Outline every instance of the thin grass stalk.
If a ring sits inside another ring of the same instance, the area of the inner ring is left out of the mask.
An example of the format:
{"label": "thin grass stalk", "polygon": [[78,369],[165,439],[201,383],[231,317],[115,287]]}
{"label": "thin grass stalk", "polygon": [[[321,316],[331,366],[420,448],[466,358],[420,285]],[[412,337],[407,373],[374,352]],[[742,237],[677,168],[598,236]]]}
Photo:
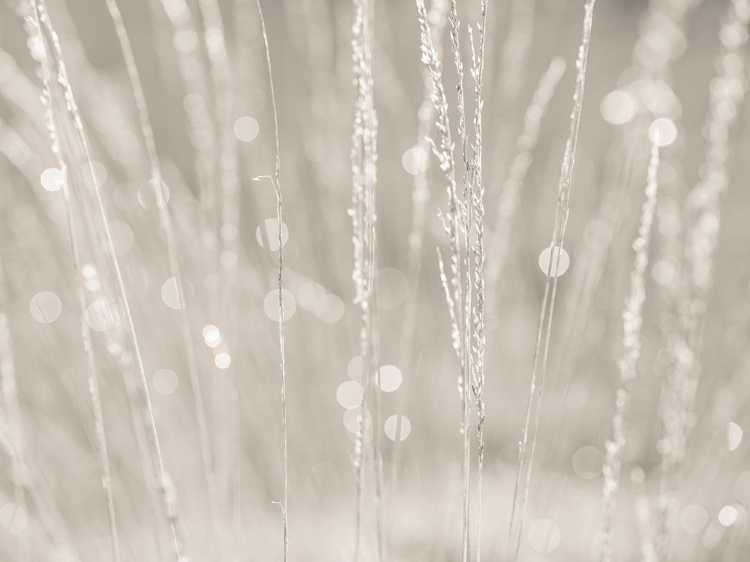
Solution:
{"label": "thin grass stalk", "polygon": [[[22,423],[20,402],[18,396],[17,378],[9,320],[6,307],[8,300],[8,294],[2,258],[0,256],[0,391],[2,395],[9,436],[9,446],[14,494],[14,501],[16,508],[28,513],[25,491],[25,473],[23,460],[25,448]],[[21,533],[18,537],[16,555],[21,562],[29,559],[29,546],[27,533]]]}
{"label": "thin grass stalk", "polygon": [[157,152],[152,128],[142,84],[130,41],[116,0],[106,0],[107,7],[114,24],[116,32],[122,51],[137,110],[140,128],[149,162],[152,186],[157,204],[160,227],[165,237],[170,271],[175,283],[180,308],[182,341],[186,351],[191,388],[193,394],[195,411],[204,470],[212,522],[216,526],[216,488],[210,440],[203,396],[198,371],[195,348],[190,332],[190,322],[184,294],[184,287],[170,211],[165,196],[165,184]]}
{"label": "thin grass stalk", "polygon": [[[42,99],[45,109],[53,152],[57,158],[62,176],[62,186],[66,209],[68,232],[71,244],[72,263],[76,277],[76,292],[79,308],[79,320],[83,346],[86,358],[88,387],[94,419],[96,448],[102,471],[102,483],[105,493],[111,542],[112,558],[115,562],[119,562],[121,558],[117,519],[112,488],[112,477],[98,381],[98,373],[90,326],[86,320],[87,302],[84,290],[84,281],[81,271],[81,260],[75,225],[74,210],[67,177],[67,166],[64,160],[55,122],[56,118],[50,85],[50,79],[46,49],[41,26],[46,16],[46,6],[40,7],[35,2],[31,2],[34,16],[34,31],[44,51],[41,61],[43,74],[44,88]],[[50,26],[48,30],[52,33]]]}
{"label": "thin grass stalk", "polygon": [[501,188],[496,223],[489,233],[490,240],[487,245],[489,256],[485,270],[486,300],[485,308],[490,314],[491,327],[497,325],[497,320],[491,317],[497,309],[499,286],[505,267],[510,248],[513,222],[520,204],[521,192],[533,160],[533,151],[538,143],[542,119],[546,115],[550,102],[565,71],[566,65],[564,59],[557,57],[552,60],[538,83],[525,113],[521,132],[516,141],[515,154],[509,168],[509,173]]}
{"label": "thin grass stalk", "polygon": [[274,187],[277,203],[277,232],[279,252],[278,263],[278,310],[279,314],[278,327],[278,333],[280,357],[282,421],[283,473],[283,502],[282,507],[283,529],[283,558],[284,562],[288,559],[289,542],[288,535],[288,440],[287,417],[285,330],[283,288],[284,284],[283,255],[283,219],[283,212],[281,182],[280,149],[278,115],[269,45],[265,22],[260,0],[256,0],[264,44],[274,122],[275,159]]}
{"label": "thin grass stalk", "polygon": [[641,335],[643,307],[646,299],[645,274],[649,260],[649,245],[657,198],[659,161],[658,134],[654,132],[646,188],[646,199],[643,204],[637,238],[633,244],[635,254],[633,266],[630,276],[630,292],[623,311],[623,352],[619,362],[619,387],[617,391],[615,412],[612,423],[612,439],[605,443],[605,460],[602,471],[604,477],[603,490],[603,513],[601,562],[610,562],[612,558],[613,524],[620,483],[623,450],[626,443],[626,432],[634,384],[637,376],[637,363],[641,353]]}
{"label": "thin grass stalk", "polygon": [[[50,60],[54,60],[58,84],[63,88],[67,113],[73,124],[76,140],[80,144],[86,164],[88,174],[91,179],[97,207],[102,224],[107,252],[111,257],[119,294],[141,381],[140,391],[149,427],[153,455],[156,461],[155,471],[159,479],[159,486],[162,497],[164,511],[172,532],[175,559],[181,561],[185,557],[183,545],[178,532],[179,517],[171,482],[165,469],[142,357],[126,291],[118,260],[115,252],[106,212],[93,168],[90,148],[70,82],[68,80],[61,48],[48,14],[45,0],[31,0],[36,30],[42,51],[41,59],[46,97],[49,103],[50,117],[49,124],[52,147],[62,169],[67,167],[63,153],[64,147],[57,142],[60,116],[55,108],[52,92],[52,82],[50,66]],[[43,35],[43,27],[47,34],[53,51],[48,53],[48,42]]]}
{"label": "thin grass stalk", "polygon": [[[515,543],[513,559],[517,560],[519,555],[524,517],[527,505],[535,450],[540,411],[540,406],[545,380],[558,278],[558,273],[569,212],[569,201],[572,184],[579,129],[581,117],[589,48],[593,23],[593,13],[596,0],[587,0],[584,8],[583,33],[576,64],[577,74],[573,98],[573,107],[570,118],[570,128],[563,159],[558,190],[558,197],[547,274],[533,361],[529,395],[519,453],[520,462],[513,497],[511,519],[509,529],[509,544]],[[518,519],[518,531],[514,541],[512,537],[514,524]],[[519,490],[523,493],[517,515],[516,507]],[[528,442],[531,433],[531,452],[527,455]],[[532,427],[532,409],[534,422]]]}

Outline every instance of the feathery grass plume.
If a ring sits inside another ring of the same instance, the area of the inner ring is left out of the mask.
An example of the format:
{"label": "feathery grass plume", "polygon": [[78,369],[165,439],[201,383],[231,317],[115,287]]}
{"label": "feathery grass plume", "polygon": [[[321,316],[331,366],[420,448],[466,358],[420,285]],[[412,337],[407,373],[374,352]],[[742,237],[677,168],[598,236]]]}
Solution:
{"label": "feathery grass plume", "polygon": [[[429,140],[435,121],[435,110],[432,100],[432,77],[426,68],[422,72],[423,77],[422,102],[418,111],[418,138],[415,146],[416,156],[419,160],[412,189],[412,206],[411,223],[408,238],[408,277],[410,285],[410,297],[407,301],[404,314],[403,329],[400,351],[401,363],[407,366],[407,371],[413,376],[416,369],[415,355],[412,351],[417,325],[419,283],[423,262],[423,245],[425,225],[426,205],[430,197],[429,183],[431,146]],[[427,19],[430,24],[430,34],[439,56],[447,20],[448,0],[435,0],[431,4]],[[411,376],[407,376],[404,381],[397,414],[395,435],[400,435],[404,409],[409,393]],[[393,446],[393,452],[391,460],[392,470],[392,482],[395,486],[402,445],[402,441],[396,440]]]}
{"label": "feathery grass plume", "polygon": [[450,24],[451,51],[457,74],[456,91],[457,95],[458,129],[463,165],[463,189],[462,196],[459,200],[461,221],[460,222],[464,240],[465,252],[462,261],[460,253],[456,258],[463,270],[463,309],[461,313],[461,376],[459,381],[462,405],[463,465],[463,524],[462,557],[463,562],[468,562],[470,555],[470,525],[471,443],[470,427],[471,423],[471,406],[470,391],[474,358],[472,351],[471,325],[473,280],[471,245],[474,218],[473,181],[475,161],[468,155],[469,143],[466,125],[466,110],[464,88],[464,74],[460,42],[460,25],[456,0],[452,0],[448,17]]}
{"label": "feathery grass plume", "polygon": [[212,523],[216,525],[216,489],[211,447],[202,389],[199,377],[195,350],[190,331],[190,322],[184,295],[184,287],[170,211],[165,195],[166,185],[164,181],[142,84],[130,41],[116,0],[106,0],[107,8],[114,23],[116,32],[122,51],[137,110],[140,128],[143,139],[150,168],[151,180],[158,211],[160,227],[165,238],[171,275],[175,282],[177,297],[180,306],[182,342],[186,352],[191,388],[193,394],[195,412],[208,495]]}
{"label": "feathery grass plume", "polygon": [[719,34],[720,51],[715,63],[716,73],[710,84],[709,108],[704,129],[707,139],[704,159],[698,183],[689,194],[684,208],[686,233],[683,259],[686,274],[682,286],[677,288],[686,300],[679,309],[676,330],[671,339],[665,391],[662,396],[663,433],[670,444],[670,451],[662,456],[660,490],[657,502],[658,518],[657,552],[660,560],[666,559],[670,546],[670,529],[677,506],[676,496],[685,456],[685,446],[690,430],[695,398],[701,370],[699,356],[702,345],[702,330],[706,301],[714,282],[714,255],[717,247],[721,220],[720,204],[728,188],[729,137],[738,117],[739,109],[746,96],[747,82],[745,74],[750,18],[750,0],[730,0]]}
{"label": "feathery grass plume", "polygon": [[[4,275],[3,261],[0,256],[0,393],[3,403],[4,422],[7,427],[9,449],[14,493],[14,502],[17,508],[28,514],[28,508],[25,492],[26,481],[23,461],[25,448],[20,403],[18,398],[17,383],[13,346],[7,311],[8,293]],[[27,560],[29,551],[29,546],[26,534],[22,534],[18,538],[18,547],[16,554],[19,560]]]}
{"label": "feathery grass plume", "polygon": [[[519,453],[520,462],[514,491],[509,532],[509,545],[515,542],[515,549],[514,559],[518,559],[520,548],[524,515],[528,499],[539,420],[540,406],[546,372],[559,268],[569,212],[569,201],[572,184],[579,128],[581,119],[589,47],[593,22],[593,15],[596,0],[587,0],[584,9],[583,30],[582,39],[576,63],[577,74],[573,97],[573,108],[571,112],[569,136],[565,148],[557,194],[557,201],[549,262],[547,268],[547,277],[537,333],[528,401]],[[519,492],[521,493],[520,507],[517,514],[516,505]],[[518,528],[514,541],[512,537],[516,520]],[[531,434],[531,447],[528,456],[527,451],[530,432]],[[538,372],[541,361],[541,373]],[[532,427],[532,410],[534,423]],[[537,380],[539,374],[538,389]]]}
{"label": "feathery grass plume", "polygon": [[645,280],[645,273],[648,266],[651,231],[657,199],[659,160],[659,139],[658,130],[652,133],[652,147],[646,189],[646,198],[642,208],[637,238],[632,245],[635,253],[633,267],[630,277],[630,292],[623,310],[623,352],[618,364],[620,385],[617,391],[615,412],[612,424],[613,437],[605,443],[605,460],[602,471],[604,477],[603,492],[602,562],[610,562],[612,555],[613,523],[618,495],[622,462],[622,452],[626,442],[626,431],[634,384],[637,376],[637,363],[641,353],[641,338],[642,312],[646,297]]}
{"label": "feathery grass plume", "polygon": [[499,286],[509,252],[513,222],[520,204],[520,195],[533,160],[533,152],[538,143],[541,124],[557,87],[565,71],[566,65],[564,59],[557,57],[551,61],[549,66],[539,81],[524,115],[522,130],[516,141],[515,154],[509,168],[508,175],[501,188],[495,227],[490,230],[488,248],[489,258],[485,269],[486,303],[485,307],[490,315],[487,320],[490,327],[497,324],[497,319],[491,318],[497,309]]}
{"label": "feathery grass plume", "polygon": [[283,558],[285,562],[288,558],[289,543],[288,536],[288,448],[286,378],[285,332],[284,305],[283,295],[284,291],[283,248],[283,213],[280,168],[280,149],[278,116],[270,52],[266,27],[260,0],[256,0],[264,43],[274,123],[275,153],[275,172],[272,180],[277,202],[276,210],[277,214],[278,258],[278,335],[280,354],[281,386],[282,420],[283,474],[283,502],[281,506],[283,522]]}
{"label": "feathery grass plume", "polygon": [[[185,559],[183,543],[178,529],[179,519],[173,487],[165,469],[141,354],[128,299],[115,250],[103,201],[95,177],[89,144],[65,66],[61,48],[47,11],[45,0],[31,0],[33,19],[28,19],[38,40],[40,63],[43,71],[44,93],[43,100],[47,106],[49,131],[52,150],[63,173],[70,168],[68,161],[73,162],[78,154],[85,166],[82,182],[76,189],[92,191],[101,231],[99,235],[103,242],[108,259],[113,270],[123,314],[140,377],[139,396],[149,429],[154,468],[162,498],[165,515],[170,526],[176,560]],[[53,94],[53,83],[62,90],[61,94]]]}
{"label": "feathery grass plume", "polygon": [[[355,465],[357,476],[355,534],[355,560],[359,562],[362,551],[362,531],[364,512],[365,463],[366,459],[365,446],[367,442],[364,434],[367,429],[365,422],[368,400],[373,378],[377,377],[378,367],[375,360],[374,321],[375,285],[376,281],[375,252],[376,242],[375,233],[376,214],[375,201],[377,174],[377,132],[378,124],[374,106],[374,88],[372,62],[374,28],[374,0],[353,0],[354,18],[352,29],[352,54],[354,81],[356,91],[354,124],[351,158],[353,190],[351,216],[353,225],[354,265],[352,276],[356,292],[355,303],[359,304],[361,317],[360,340],[360,354],[362,358],[363,374],[362,379],[364,388],[355,441]],[[382,560],[383,552],[381,518],[378,512],[377,536],[378,556]],[[377,449],[377,441],[373,435],[374,464],[378,473],[377,482],[381,481],[380,473],[381,467]],[[376,502],[379,513],[381,502],[378,496]]]}
{"label": "feathery grass plume", "polygon": [[472,143],[472,184],[470,197],[472,202],[475,238],[470,251],[467,245],[467,254],[472,253],[474,265],[473,289],[476,296],[471,314],[472,318],[472,337],[473,343],[469,344],[469,352],[475,355],[472,366],[472,390],[475,397],[477,410],[477,449],[478,453],[477,484],[477,562],[481,560],[482,487],[483,481],[485,404],[484,403],[484,387],[485,383],[484,360],[486,343],[485,328],[485,285],[484,274],[485,264],[484,223],[485,219],[484,202],[485,191],[482,173],[483,147],[482,124],[484,74],[487,14],[488,0],[480,0],[480,20],[476,25],[479,46],[477,50],[475,45],[472,27],[469,28],[472,62],[471,73],[474,83],[474,135]]}
{"label": "feathery grass plume", "polygon": [[[457,192],[454,147],[448,113],[448,104],[442,80],[442,65],[433,41],[424,0],[416,0],[420,33],[421,59],[432,79],[432,101],[435,109],[438,141],[429,140],[445,178],[448,200],[448,211],[440,216],[449,241],[450,255],[450,277],[446,273],[441,251],[437,249],[441,283],[444,289],[451,323],[451,337],[454,350],[460,363],[461,374],[458,379],[458,388],[462,401],[462,429],[464,437],[464,496],[462,542],[462,556],[464,561],[468,555],[468,466],[469,447],[467,441],[470,437],[468,410],[469,404],[466,371],[467,359],[464,354],[463,319],[464,288],[462,281],[460,250],[460,238],[462,218],[461,206]],[[449,17],[452,27],[456,26],[455,17]],[[456,8],[452,3],[451,12]]]}

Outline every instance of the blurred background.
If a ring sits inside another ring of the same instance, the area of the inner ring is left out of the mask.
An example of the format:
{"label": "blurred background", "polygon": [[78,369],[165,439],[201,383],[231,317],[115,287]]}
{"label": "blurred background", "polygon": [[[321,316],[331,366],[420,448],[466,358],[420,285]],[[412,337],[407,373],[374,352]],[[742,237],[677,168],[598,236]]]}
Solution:
{"label": "blurred background", "polygon": [[[282,436],[278,334],[276,197],[271,182],[256,177],[274,174],[274,124],[261,24],[253,0],[132,0],[118,2],[140,74],[165,184],[185,299],[180,299],[120,44],[105,2],[65,0],[48,5],[77,100],[143,360],[164,461],[190,561],[282,560]],[[571,265],[560,278],[536,452],[519,560],[599,560],[604,442],[610,438],[623,337],[622,321],[650,147],[647,129],[656,119],[662,134],[661,190],[647,279],[641,355],[634,390],[615,525],[614,560],[641,560],[642,536],[635,510],[659,495],[661,458],[670,452],[662,427],[665,340],[680,270],[671,260],[682,203],[705,169],[706,122],[727,0],[600,0],[596,5],[565,249]],[[123,561],[174,559],[148,460],[148,435],[140,418],[137,362],[119,306],[101,221],[84,182],[86,160],[69,160],[74,230],[82,252],[75,271],[60,167],[49,145],[38,62],[39,39],[30,39],[14,1],[0,5],[0,359],[3,365],[2,454],[0,458],[0,560],[111,560],[110,534],[82,331],[81,292],[95,356]],[[263,0],[278,111],[282,189],[289,456],[290,558],[311,561],[352,560],[357,509],[354,449],[361,392],[360,318],[353,281],[351,151],[355,93],[351,63],[352,6],[343,0]],[[446,206],[444,179],[420,137],[420,110],[425,98],[416,6],[409,0],[375,1],[373,71],[378,128],[377,275],[380,374],[378,415],[367,414],[366,442],[375,441],[383,469],[382,499],[386,560],[435,562],[461,557],[461,409],[448,315],[434,248],[448,245],[437,212]],[[537,327],[546,278],[539,260],[551,237],[558,178],[568,130],[584,0],[489,0],[484,111],[484,167],[487,231],[507,232],[504,268],[488,282],[485,450],[482,539],[485,558],[498,560],[506,545]],[[679,486],[669,560],[745,560],[750,554],[750,454],[742,429],[748,425],[750,312],[747,210],[748,112],[741,100],[725,145],[729,188],[722,205],[721,232],[714,261],[715,286],[706,300],[699,359],[701,374]],[[568,63],[541,122],[510,218],[501,211],[526,112],[538,83],[556,56]],[[191,357],[203,398],[216,490],[209,502],[191,374]],[[363,560],[375,560],[375,477],[371,461],[366,470]],[[428,180],[421,247],[412,253],[415,181]],[[445,86],[455,124],[455,73],[446,30],[442,35]],[[463,31],[479,19],[479,0],[458,2]],[[489,235],[487,267],[498,257]],[[468,34],[463,35],[465,64],[469,65]],[[217,35],[224,28],[226,60]],[[220,159],[229,153],[237,168]]]}

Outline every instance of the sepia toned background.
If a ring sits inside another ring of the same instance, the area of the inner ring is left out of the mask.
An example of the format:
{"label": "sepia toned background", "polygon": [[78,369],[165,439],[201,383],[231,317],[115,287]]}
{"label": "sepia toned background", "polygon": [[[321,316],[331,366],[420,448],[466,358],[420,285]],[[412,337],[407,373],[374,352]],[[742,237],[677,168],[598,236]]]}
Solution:
{"label": "sepia toned background", "polygon": [[[162,498],[172,497],[189,561],[283,560],[283,446],[279,342],[277,202],[271,177],[275,168],[274,114],[261,24],[255,0],[119,0],[140,77],[163,176],[173,239],[166,237],[132,88],[106,1],[51,0],[48,7],[91,151],[94,183],[69,121],[61,134],[72,196],[68,202],[48,134],[38,53],[45,50],[18,14],[31,14],[31,3],[8,0],[0,6],[0,419],[0,561],[96,561],[113,559],[89,373],[95,359],[122,561],[175,560]],[[750,555],[750,453],[742,432],[750,423],[750,276],[747,106],[744,102],[746,37],[730,67],[740,85],[736,111],[720,106],[731,127],[722,144],[707,151],[712,90],[720,102],[731,87],[715,82],[717,55],[735,41],[720,30],[728,9],[748,17],[742,0],[598,0],[595,9],[565,245],[569,266],[559,281],[528,499],[517,560],[601,560],[604,445],[611,436],[623,343],[623,307],[628,294],[655,120],[660,137],[659,199],[652,233],[641,338],[614,529],[613,561],[650,560],[641,550],[655,531],[664,459],[674,451],[662,423],[671,402],[668,358],[674,320],[685,307],[698,306],[701,323],[693,348],[700,380],[684,420],[687,442],[674,490],[669,549],[660,561],[746,560]],[[282,191],[288,466],[289,559],[304,561],[354,560],[358,511],[355,446],[362,389],[359,304],[354,303],[351,148],[356,95],[352,67],[352,4],[343,0],[262,0],[278,113]],[[462,542],[462,408],[456,384],[460,368],[451,344],[451,325],[434,249],[449,247],[437,211],[447,206],[444,178],[420,135],[420,106],[427,106],[416,4],[411,0],[374,1],[373,88],[378,121],[376,211],[378,410],[366,413],[364,442],[378,451],[366,463],[360,560],[375,561],[379,493],[386,561],[460,561]],[[584,0],[489,0],[483,121],[487,263],[484,483],[481,520],[472,512],[472,551],[481,526],[482,556],[488,560],[506,560],[519,454],[547,268],[560,169],[568,133],[584,9]],[[714,284],[701,302],[680,300],[688,196],[699,182],[722,184],[720,233],[709,267]],[[539,81],[557,56],[567,64],[545,112],[533,107],[542,127],[528,151],[528,174],[513,172],[526,114]],[[133,334],[137,335],[168,482],[160,481],[152,471]],[[458,1],[469,117],[474,111],[467,26],[479,22],[480,0]],[[442,36],[444,81],[453,125],[456,121],[456,69],[450,57],[449,24]],[[420,247],[414,247],[415,181],[428,180]],[[510,178],[519,179],[517,205],[509,220],[502,209]],[[134,326],[124,318],[113,259],[118,262]],[[212,15],[221,17],[227,60],[214,58],[221,41]],[[53,82],[53,106],[65,115],[63,89]],[[196,380],[206,421],[204,437],[196,411]],[[177,258],[185,297],[182,304],[171,258]],[[502,271],[491,273],[503,244],[508,244]],[[68,213],[81,258],[75,268]],[[107,218],[106,229],[93,194],[98,188]],[[726,166],[716,171],[704,162],[726,156]],[[214,490],[206,483],[206,455],[212,468]]]}

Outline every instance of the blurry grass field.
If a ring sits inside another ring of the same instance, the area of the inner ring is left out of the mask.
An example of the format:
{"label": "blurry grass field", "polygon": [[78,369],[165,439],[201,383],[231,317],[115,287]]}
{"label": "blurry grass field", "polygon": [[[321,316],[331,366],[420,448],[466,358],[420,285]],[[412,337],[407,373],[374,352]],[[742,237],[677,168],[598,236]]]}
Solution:
{"label": "blurry grass field", "polygon": [[[269,44],[265,44],[256,0],[118,0],[135,65],[129,74],[107,2],[7,0],[0,8],[0,561],[285,560],[285,515],[290,560],[466,561],[488,560],[740,561],[750,559],[750,453],[742,431],[748,427],[750,308],[746,175],[750,150],[745,92],[749,2],[740,0],[511,0],[489,0],[482,37],[483,1],[261,0]],[[556,291],[548,360],[534,361],[541,311],[551,285]],[[560,164],[574,154],[564,254],[554,251],[566,169]],[[462,155],[454,34],[460,39],[468,148]],[[653,141],[661,159],[651,163],[655,209],[649,242],[644,193]],[[587,64],[576,66],[586,6],[594,10]],[[567,150],[574,89],[583,96],[576,150]],[[438,84],[442,83],[454,150],[444,150]],[[621,440],[612,426],[624,391],[628,398]],[[641,235],[643,304],[636,304],[641,285],[633,243]],[[285,359],[286,433],[283,418],[280,325]],[[607,545],[607,491],[613,491],[611,549]],[[138,112],[134,69],[141,80],[147,115]],[[484,41],[480,96],[474,87]],[[143,138],[153,128],[156,161]],[[530,396],[532,372],[545,380]],[[442,284],[436,248],[440,248],[446,280]],[[449,161],[457,184],[451,203]],[[104,472],[110,472],[111,514]],[[476,448],[484,441],[481,471]],[[418,5],[428,16],[420,27]]]}

